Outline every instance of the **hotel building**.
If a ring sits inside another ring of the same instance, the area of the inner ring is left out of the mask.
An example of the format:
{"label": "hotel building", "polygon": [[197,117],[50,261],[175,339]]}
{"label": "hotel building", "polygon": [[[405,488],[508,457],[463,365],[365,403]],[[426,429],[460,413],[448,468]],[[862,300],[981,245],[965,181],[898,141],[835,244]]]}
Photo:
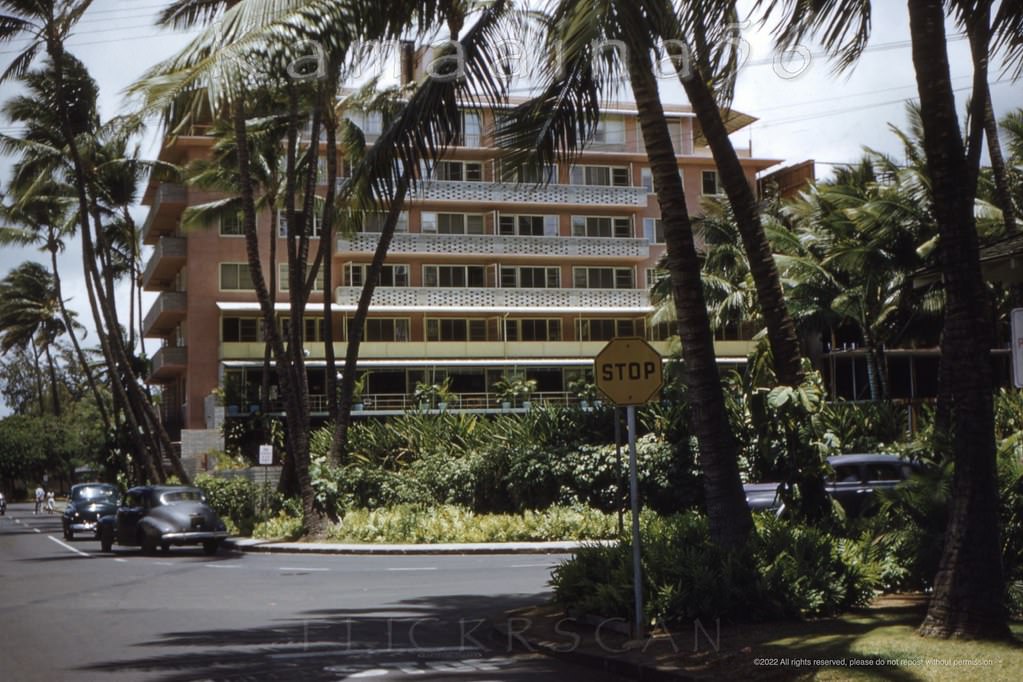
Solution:
{"label": "hotel building", "polygon": [[[447,381],[458,399],[453,408],[477,411],[501,410],[492,386],[501,376],[524,375],[538,383],[532,400],[572,401],[572,382],[588,377],[594,356],[612,336],[644,336],[666,355],[678,341],[646,321],[653,310],[648,293],[664,250],[657,203],[634,108],[606,108],[593,140],[573,165],[550,168],[549,184],[535,184],[532,178],[503,182],[491,136],[494,112],[466,110],[459,142],[409,198],[373,299],[360,354],[359,371],[368,373],[363,396],[364,414],[390,415],[415,407],[411,398],[417,384]],[[148,381],[162,386],[164,416],[172,436],[187,441],[196,432],[212,427],[209,395],[222,386],[228,416],[258,409],[264,347],[258,305],[249,275],[244,239],[236,221],[185,231],[180,224],[184,209],[218,197],[179,184],[153,183],[144,196],[150,210],[142,239],[153,249],[144,271],[144,289],[157,295],[144,320],[145,336],[161,340]],[[337,236],[330,252],[334,291],[312,294],[304,327],[313,418],[325,416],[326,384],[323,339],[322,295],[331,296],[336,354],[343,360],[347,332],[384,216],[369,215],[360,233]],[[701,198],[720,192],[715,166],[689,107],[671,107],[667,113],[690,212],[699,214]],[[161,159],[181,165],[208,156],[214,139],[200,131],[174,138],[161,152]],[[721,337],[716,350],[722,362],[742,362],[750,346],[747,340]],[[749,149],[737,150],[752,186],[776,160],[755,158]],[[382,131],[381,117],[364,113],[353,117],[371,143]],[[278,248],[278,281],[286,287],[286,248]],[[733,111],[728,121],[733,132],[755,120]],[[270,217],[265,211],[257,221],[262,235],[269,239]],[[287,317],[287,288],[278,290],[280,316]]]}

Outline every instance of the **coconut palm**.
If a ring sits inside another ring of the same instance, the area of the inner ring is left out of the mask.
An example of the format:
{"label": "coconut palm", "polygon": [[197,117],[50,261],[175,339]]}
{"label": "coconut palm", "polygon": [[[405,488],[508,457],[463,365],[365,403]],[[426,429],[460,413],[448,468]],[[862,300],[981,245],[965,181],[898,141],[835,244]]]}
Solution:
{"label": "coconut palm", "polygon": [[[1004,581],[1000,559],[990,350],[992,346],[990,303],[980,269],[977,227],[973,214],[976,183],[959,126],[949,68],[944,21],[946,4],[938,0],[908,0],[909,26],[923,128],[923,144],[932,190],[934,216],[940,237],[939,252],[946,297],[941,379],[952,414],[951,442],[955,479],[945,545],[928,614],[919,631],[929,636],[1006,637],[1008,633],[1004,603]],[[811,4],[797,0],[765,0],[758,4],[785,14],[777,30],[780,46],[789,48],[811,32],[844,66],[854,64],[870,36],[870,4],[859,0]],[[1002,1],[992,21],[993,45],[1000,50],[1017,76],[1023,67],[1023,3]],[[971,3],[954,1],[947,4],[971,13]]]}
{"label": "coconut palm", "polygon": [[[50,180],[26,188],[15,185],[10,186],[10,196],[15,200],[9,205],[0,205],[0,218],[10,223],[0,228],[0,244],[28,246],[37,245],[49,255],[55,295],[65,327],[72,330],[76,328],[62,294],[62,284],[58,266],[58,254],[66,247],[64,238],[68,231],[69,211],[72,200],[68,195],[68,189]],[[97,385],[96,380],[75,333],[69,333],[76,358],[96,404],[98,412],[108,432],[112,427],[106,403]],[[17,178],[21,175],[16,170],[13,175]]]}
{"label": "coconut palm", "polygon": [[0,353],[5,353],[13,348],[30,349],[34,357],[39,401],[41,415],[47,411],[39,356],[45,357],[50,383],[51,412],[56,418],[61,415],[60,394],[55,363],[51,351],[59,337],[67,331],[63,321],[53,276],[41,264],[29,261],[14,268],[0,283]]}
{"label": "coconut palm", "polygon": [[[540,95],[516,108],[497,133],[501,144],[514,151],[511,159],[543,167],[562,159],[570,161],[591,135],[600,117],[600,98],[612,96],[622,76],[628,76],[661,213],[667,251],[666,264],[678,321],[692,411],[693,427],[700,444],[701,464],[705,474],[706,500],[712,538],[722,546],[741,546],[752,525],[739,478],[736,445],[728,423],[714,352],[713,338],[700,276],[700,265],[678,166],[654,75],[652,57],[659,30],[675,17],[670,5],[656,1],[595,3],[567,0],[547,5],[546,53],[553,56],[542,64]],[[598,48],[608,44],[627,46],[627,54]]]}

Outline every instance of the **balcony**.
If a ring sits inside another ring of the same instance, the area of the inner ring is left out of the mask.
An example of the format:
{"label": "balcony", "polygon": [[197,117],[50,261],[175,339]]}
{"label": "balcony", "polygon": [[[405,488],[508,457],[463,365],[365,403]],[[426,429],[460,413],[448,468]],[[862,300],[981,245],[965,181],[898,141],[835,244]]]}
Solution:
{"label": "balcony", "polygon": [[155,353],[152,359],[152,369],[148,381],[152,383],[160,383],[168,381],[181,374],[185,371],[187,364],[187,347],[165,346]]}
{"label": "balcony", "polygon": [[522,183],[504,183],[430,180],[420,183],[412,199],[422,202],[436,202],[502,204],[535,204],[598,207],[646,207],[648,202],[648,193],[645,188],[583,185],[534,185]]}
{"label": "balcony", "polygon": [[[561,260],[569,258],[611,258],[623,260],[648,260],[650,255],[649,242],[644,239],[538,236],[424,234],[419,233],[399,233],[394,235],[388,254],[405,254],[451,256],[474,256],[485,257],[520,256]],[[373,253],[380,235],[373,233],[362,233],[349,238],[339,238],[337,247],[338,253]]]}
{"label": "balcony", "polygon": [[[647,292],[641,289],[586,289],[474,288],[378,287],[374,292],[371,304],[373,312],[392,311],[424,311],[445,313],[474,312],[519,313],[523,312],[568,313],[644,314],[652,311]],[[346,309],[355,310],[362,287],[339,287],[336,291],[336,303]]]}
{"label": "balcony", "polygon": [[186,239],[182,237],[173,237],[161,236],[143,272],[143,288],[148,291],[163,291],[171,286],[175,277],[186,261],[187,249]]}
{"label": "balcony", "polygon": [[156,243],[159,236],[172,233],[175,229],[181,214],[187,204],[187,190],[182,184],[163,183],[157,189],[147,218],[142,227],[143,243],[152,245]]}
{"label": "balcony", "polygon": [[169,291],[160,294],[145,317],[143,327],[144,335],[149,336],[162,336],[170,333],[179,322],[186,316],[187,306],[187,296],[185,292]]}

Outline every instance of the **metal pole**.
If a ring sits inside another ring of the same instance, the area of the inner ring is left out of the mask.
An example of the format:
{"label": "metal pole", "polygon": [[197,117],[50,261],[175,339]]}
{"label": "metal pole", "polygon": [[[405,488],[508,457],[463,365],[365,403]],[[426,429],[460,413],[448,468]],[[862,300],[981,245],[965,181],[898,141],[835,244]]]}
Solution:
{"label": "metal pole", "polygon": [[620,537],[624,532],[624,496],[623,473],[621,448],[622,444],[621,431],[621,412],[620,407],[615,406],[614,411],[614,425],[616,449],[616,470],[617,474],[616,497],[616,503],[618,519],[618,533]]}
{"label": "metal pole", "polygon": [[630,469],[630,482],[632,522],[633,572],[634,604],[635,612],[634,637],[638,639],[644,636],[644,627],[641,558],[639,513],[640,513],[636,446],[635,433],[635,406],[629,405],[627,409]]}

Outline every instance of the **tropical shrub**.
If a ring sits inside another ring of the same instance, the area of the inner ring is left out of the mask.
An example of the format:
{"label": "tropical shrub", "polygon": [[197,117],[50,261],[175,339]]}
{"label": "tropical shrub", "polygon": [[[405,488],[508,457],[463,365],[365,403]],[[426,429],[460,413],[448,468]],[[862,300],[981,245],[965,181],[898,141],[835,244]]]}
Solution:
{"label": "tropical shrub", "polygon": [[[693,512],[669,517],[643,516],[643,545],[644,589],[648,596],[645,617],[648,623],[679,624],[698,618],[750,621],[790,617],[811,617],[836,614],[850,607],[866,604],[872,598],[877,581],[876,567],[869,554],[854,542],[841,540],[818,529],[772,518],[758,518],[756,530],[748,545],[738,551],[726,551],[710,542],[706,518]],[[586,547],[555,569],[552,579],[556,601],[570,609],[594,615],[630,619],[631,601],[631,546],[625,541],[613,546]]]}
{"label": "tropical shrub", "polygon": [[201,474],[195,478],[195,485],[205,492],[208,504],[225,522],[229,522],[231,532],[242,535],[250,535],[258,523],[276,514],[285,508],[287,503],[282,495],[261,485],[256,484],[244,477],[218,477],[205,474]]}

